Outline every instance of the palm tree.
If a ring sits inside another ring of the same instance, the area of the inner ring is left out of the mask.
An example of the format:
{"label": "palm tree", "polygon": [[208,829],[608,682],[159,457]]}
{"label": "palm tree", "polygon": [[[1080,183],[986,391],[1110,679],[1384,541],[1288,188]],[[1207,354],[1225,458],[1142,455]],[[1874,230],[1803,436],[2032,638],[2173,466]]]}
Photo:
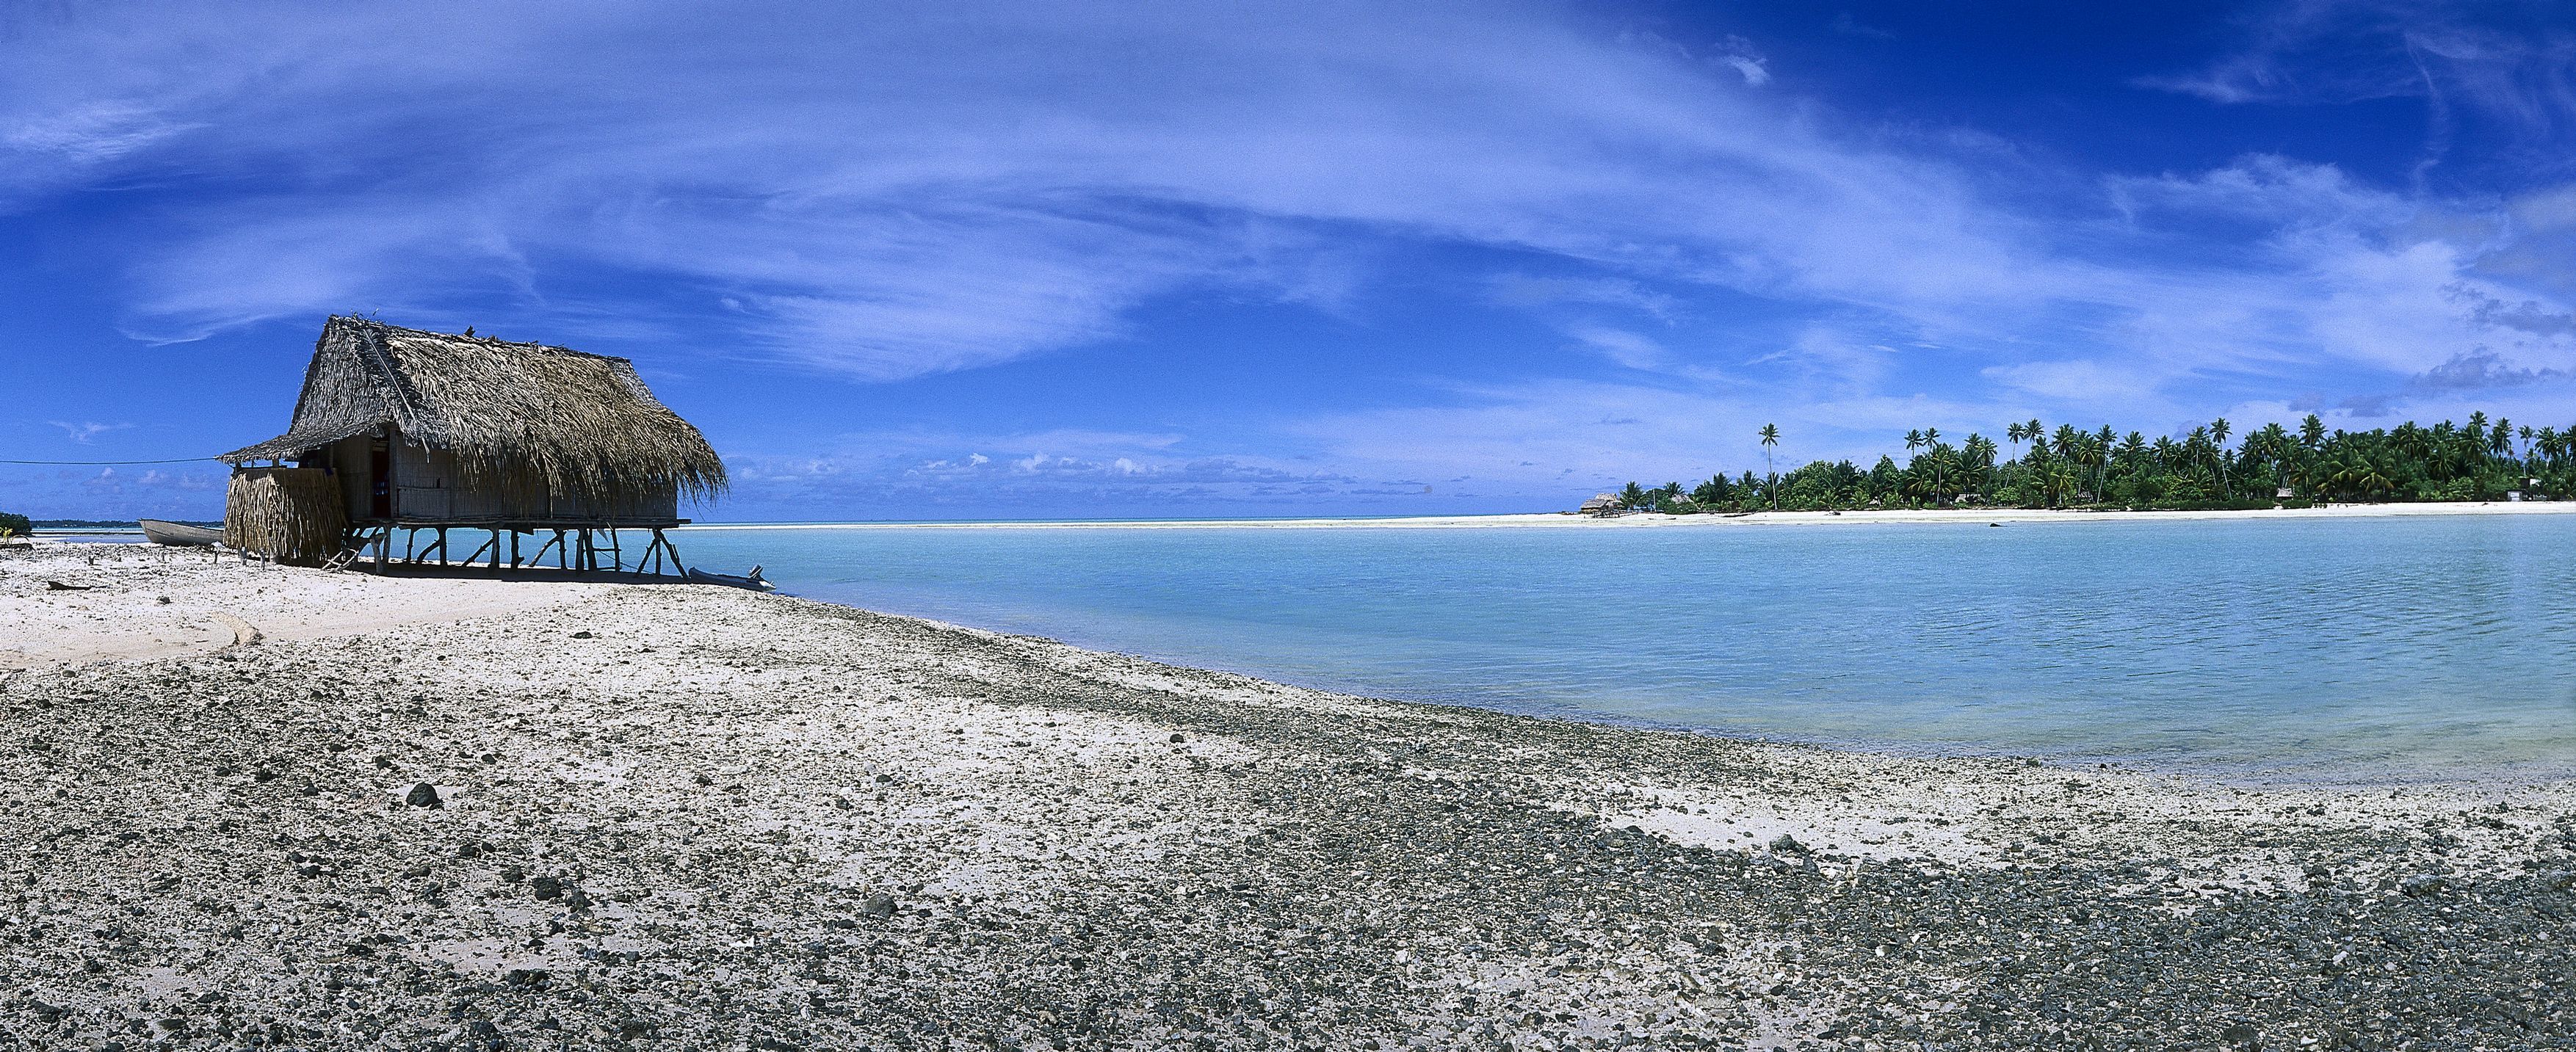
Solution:
{"label": "palm tree", "polygon": [[1928,427],[1923,430],[1923,439],[1926,445],[1929,446],[1937,443],[1939,439],[1939,433],[1937,428]]}
{"label": "palm tree", "polygon": [[1966,468],[1978,475],[1981,496],[1990,500],[1993,495],[1994,459],[1997,450],[1991,440],[1973,431],[1962,445]]}
{"label": "palm tree", "polygon": [[1724,475],[1718,474],[1696,485],[1691,492],[1691,497],[1694,502],[1703,506],[1715,506],[1722,503],[1728,488]]}
{"label": "palm tree", "polygon": [[2300,440],[2302,444],[2313,449],[2323,441],[2325,429],[2320,417],[2313,413],[2306,415],[2300,425]]}
{"label": "palm tree", "polygon": [[2022,423],[2018,422],[2013,422],[2008,424],[2006,431],[2008,441],[2017,446],[2023,442],[2027,434]]}
{"label": "palm tree", "polygon": [[1766,423],[1757,434],[1765,450],[1766,464],[1766,473],[1770,476],[1767,487],[1770,491],[1771,502],[1773,510],[1777,510],[1778,505],[1777,482],[1777,474],[1772,461],[1773,450],[1778,443],[1779,433],[1776,424]]}
{"label": "palm tree", "polygon": [[1649,499],[1646,492],[1636,481],[1631,481],[1622,490],[1618,499],[1622,509],[1635,510],[1643,508]]}
{"label": "palm tree", "polygon": [[2079,434],[2071,425],[2061,424],[2051,438],[2052,451],[2061,459],[2072,460],[2078,448]]}
{"label": "palm tree", "polygon": [[2050,507],[2062,506],[2071,495],[2075,484],[2074,476],[2061,468],[2053,466],[2044,470],[2041,476],[2041,482],[2046,501]]}
{"label": "palm tree", "polygon": [[2118,454],[2119,460],[2125,473],[2135,477],[2145,472],[2146,445],[2142,433],[2133,430],[2122,439]]}
{"label": "palm tree", "polygon": [[2277,422],[2268,425],[2258,434],[2266,457],[2275,465],[2276,487],[2288,487],[2288,469],[2291,441],[2287,430]]}
{"label": "palm tree", "polygon": [[1905,437],[1905,446],[1909,454],[1924,445],[1924,438],[1921,429],[1909,430]]}
{"label": "palm tree", "polygon": [[2109,460],[2109,444],[2100,436],[2086,435],[2081,442],[2075,465],[2091,472],[2094,480],[2093,497],[2097,503],[2107,500],[2107,471]]}
{"label": "palm tree", "polygon": [[2111,427],[2107,423],[2092,435],[2087,455],[2095,470],[2096,477],[2095,492],[2097,500],[2107,501],[2108,478],[2115,435]]}
{"label": "palm tree", "polygon": [[2228,477],[2228,456],[2226,448],[2226,441],[2231,429],[2230,423],[2224,417],[2214,419],[2209,428],[2213,439],[2213,455],[2224,495],[2232,499],[2232,487]]}
{"label": "palm tree", "polygon": [[1908,472],[1913,476],[1906,484],[1912,495],[1935,504],[1945,503],[1954,490],[1954,484],[1960,466],[1956,450],[1945,444],[1935,446],[1925,455],[1917,459]]}

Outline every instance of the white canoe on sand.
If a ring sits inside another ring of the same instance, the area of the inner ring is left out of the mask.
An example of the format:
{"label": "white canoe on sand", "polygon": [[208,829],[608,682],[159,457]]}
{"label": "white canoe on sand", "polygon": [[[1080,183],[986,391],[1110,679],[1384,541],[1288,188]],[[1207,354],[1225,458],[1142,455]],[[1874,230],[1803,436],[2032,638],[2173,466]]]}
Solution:
{"label": "white canoe on sand", "polygon": [[774,590],[776,586],[762,577],[762,567],[756,566],[746,575],[736,575],[713,573],[693,568],[685,570],[685,579],[695,583],[730,586],[765,592]]}
{"label": "white canoe on sand", "polygon": [[196,547],[211,546],[221,543],[222,534],[220,530],[160,520],[138,520],[138,524],[148,540],[156,544],[171,546]]}

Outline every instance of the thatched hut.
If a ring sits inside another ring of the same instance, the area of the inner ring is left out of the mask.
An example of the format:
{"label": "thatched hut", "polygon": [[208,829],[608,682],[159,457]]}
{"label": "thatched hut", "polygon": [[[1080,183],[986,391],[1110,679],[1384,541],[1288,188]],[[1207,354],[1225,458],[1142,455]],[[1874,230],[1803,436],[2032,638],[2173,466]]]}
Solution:
{"label": "thatched hut", "polygon": [[[604,551],[623,567],[618,529],[650,530],[653,539],[636,564],[670,551],[661,530],[687,521],[677,515],[680,498],[709,499],[726,486],[724,466],[699,431],[653,397],[628,360],[552,346],[407,329],[357,317],[330,317],[318,343],[288,432],[221,456],[237,468],[228,500],[227,542],[253,554],[302,563],[371,548],[380,567],[391,558],[395,531],[407,533],[406,559],[451,559],[445,543],[449,529],[489,530],[492,539],[462,560],[471,564],[488,550],[495,570],[501,566],[506,535],[511,565],[520,565],[519,536],[548,530],[558,565],[596,568]],[[428,549],[418,545],[424,529],[436,535]]]}

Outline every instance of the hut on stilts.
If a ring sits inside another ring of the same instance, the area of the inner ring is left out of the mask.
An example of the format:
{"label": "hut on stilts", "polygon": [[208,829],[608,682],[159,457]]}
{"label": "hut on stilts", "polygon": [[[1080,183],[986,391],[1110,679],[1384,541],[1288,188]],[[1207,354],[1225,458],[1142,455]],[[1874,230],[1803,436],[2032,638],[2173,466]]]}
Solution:
{"label": "hut on stilts", "polygon": [[[699,431],[657,400],[627,360],[539,344],[407,329],[360,318],[334,316],[325,323],[288,432],[221,456],[236,468],[228,492],[225,543],[248,554],[300,565],[404,564],[488,564],[492,571],[551,562],[563,570],[627,569],[620,531],[644,531],[650,538],[633,562],[636,571],[685,571],[664,530],[689,521],[678,516],[680,497],[708,500],[727,485],[723,465]],[[459,559],[450,547],[450,532],[489,535]]]}

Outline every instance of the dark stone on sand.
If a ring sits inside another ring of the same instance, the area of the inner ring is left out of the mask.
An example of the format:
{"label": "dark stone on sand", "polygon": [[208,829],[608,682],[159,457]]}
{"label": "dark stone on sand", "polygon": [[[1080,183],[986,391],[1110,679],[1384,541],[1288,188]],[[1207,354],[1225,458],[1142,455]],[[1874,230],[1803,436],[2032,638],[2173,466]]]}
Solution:
{"label": "dark stone on sand", "polygon": [[424,781],[413,785],[405,796],[404,802],[410,806],[434,809],[443,808],[443,803],[434,786]]}
{"label": "dark stone on sand", "polygon": [[1186,740],[1184,734],[1175,732],[1169,736],[1169,741],[1173,743],[1182,743]]}
{"label": "dark stone on sand", "polygon": [[895,910],[895,904],[890,896],[882,894],[871,895],[865,902],[862,911],[866,916],[882,919],[891,917]]}
{"label": "dark stone on sand", "polygon": [[587,639],[594,638],[594,634],[587,630],[580,630],[571,634],[571,638],[578,639]]}
{"label": "dark stone on sand", "polygon": [[538,876],[530,882],[534,897],[539,900],[554,900],[560,898],[563,892],[563,886],[558,878],[551,876]]}
{"label": "dark stone on sand", "polygon": [[1769,846],[1772,851],[1787,854],[1808,854],[1809,848],[1795,839],[1790,835],[1784,833],[1770,842]]}

